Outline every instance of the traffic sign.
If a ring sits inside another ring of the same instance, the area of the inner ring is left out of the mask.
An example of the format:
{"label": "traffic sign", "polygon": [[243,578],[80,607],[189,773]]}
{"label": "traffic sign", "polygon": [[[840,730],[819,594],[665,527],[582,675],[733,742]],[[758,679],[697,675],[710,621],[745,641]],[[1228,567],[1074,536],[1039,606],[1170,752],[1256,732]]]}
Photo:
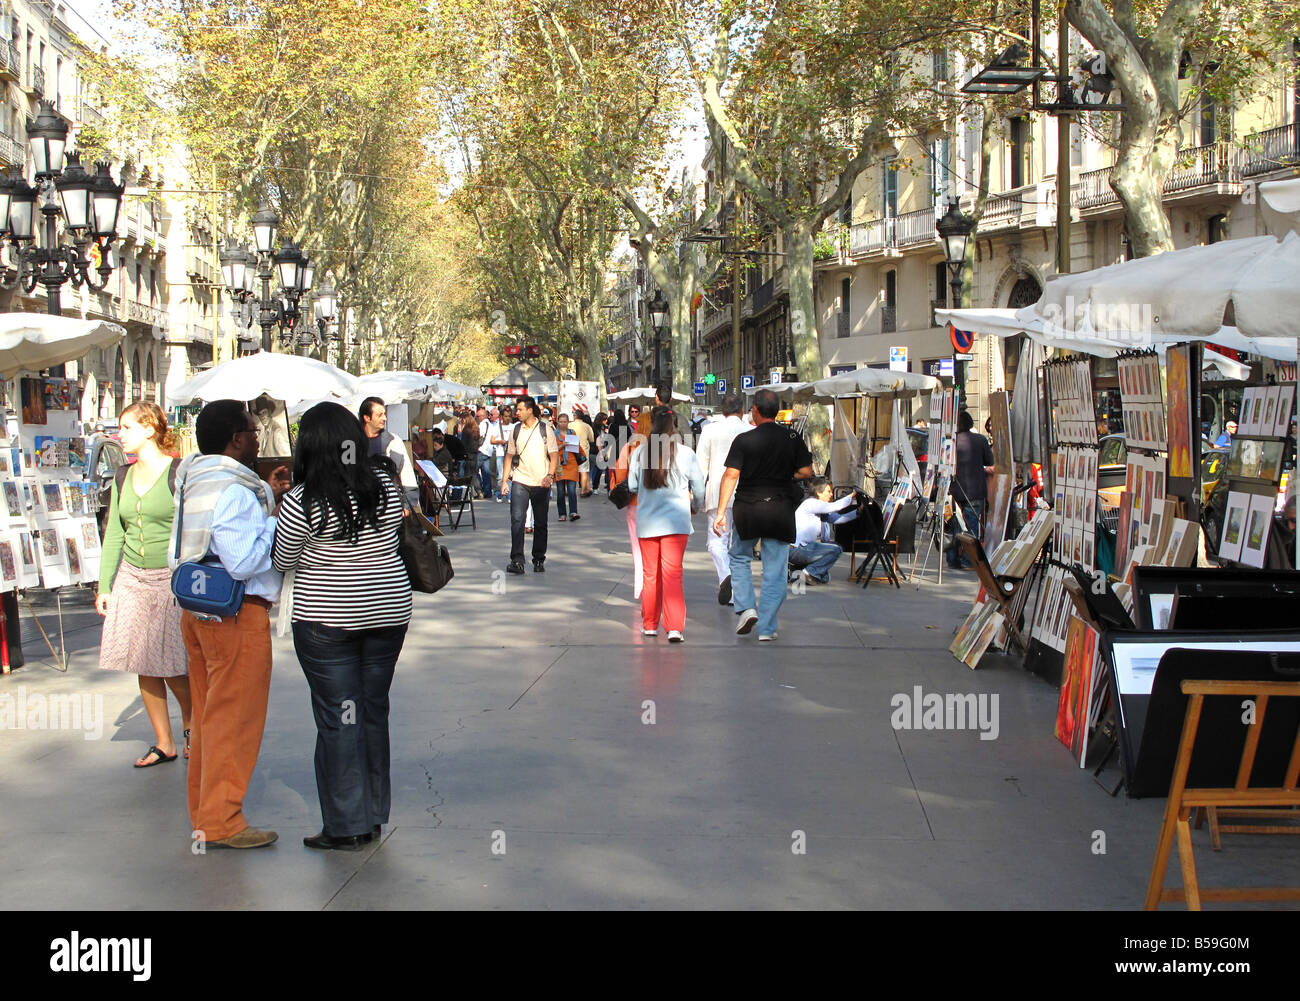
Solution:
{"label": "traffic sign", "polygon": [[741,376],[741,386],[742,390],[752,388],[754,384],[754,380],[752,376],[748,375]]}
{"label": "traffic sign", "polygon": [[949,325],[950,339],[955,351],[959,353],[965,353],[970,351],[973,344],[973,333],[961,330],[950,323]]}
{"label": "traffic sign", "polygon": [[778,369],[774,369],[769,371],[769,385],[779,385],[782,381],[782,371]]}
{"label": "traffic sign", "polygon": [[694,394],[698,396],[704,395],[706,390],[706,383],[703,381],[696,381],[693,385]]}
{"label": "traffic sign", "polygon": [[721,394],[725,394],[727,386],[725,379],[719,378],[716,383],[717,391]]}

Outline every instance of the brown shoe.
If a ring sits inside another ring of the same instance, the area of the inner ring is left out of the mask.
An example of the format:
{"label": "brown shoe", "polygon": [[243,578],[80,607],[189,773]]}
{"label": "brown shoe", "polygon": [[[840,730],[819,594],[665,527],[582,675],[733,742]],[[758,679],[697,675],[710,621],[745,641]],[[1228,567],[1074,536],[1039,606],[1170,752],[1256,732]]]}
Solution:
{"label": "brown shoe", "polygon": [[225,839],[208,842],[208,847],[217,848],[246,849],[257,848],[267,846],[275,842],[278,838],[277,832],[249,827]]}

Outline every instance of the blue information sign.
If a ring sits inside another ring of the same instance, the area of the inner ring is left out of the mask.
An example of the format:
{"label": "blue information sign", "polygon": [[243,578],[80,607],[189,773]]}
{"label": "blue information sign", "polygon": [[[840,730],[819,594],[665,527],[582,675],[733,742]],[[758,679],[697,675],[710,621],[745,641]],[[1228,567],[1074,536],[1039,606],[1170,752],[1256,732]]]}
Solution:
{"label": "blue information sign", "polygon": [[754,378],[750,375],[744,375],[741,379],[741,386],[742,390],[752,388],[754,384]]}
{"label": "blue information sign", "polygon": [[721,394],[725,394],[726,390],[726,379],[719,378],[716,384],[717,391]]}
{"label": "blue information sign", "polygon": [[703,381],[698,381],[693,384],[694,395],[701,396],[705,394],[706,386]]}

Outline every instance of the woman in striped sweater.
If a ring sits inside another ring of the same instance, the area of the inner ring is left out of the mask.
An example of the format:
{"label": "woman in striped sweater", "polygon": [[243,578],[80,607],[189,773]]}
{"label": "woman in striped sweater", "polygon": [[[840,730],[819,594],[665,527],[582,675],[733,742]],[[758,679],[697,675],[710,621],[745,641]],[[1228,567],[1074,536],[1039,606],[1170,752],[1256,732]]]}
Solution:
{"label": "woman in striped sweater", "polygon": [[315,766],[323,823],[321,834],[303,839],[310,848],[356,850],[373,839],[388,820],[391,797],[388,719],[390,686],[412,611],[410,582],[398,551],[398,533],[404,509],[391,461],[382,456],[369,456],[361,426],[352,413],[334,403],[320,403],[302,416],[294,463],[294,487],[283,497],[271,559],[277,571],[294,571],[292,622],[295,648],[309,684],[318,732]]}

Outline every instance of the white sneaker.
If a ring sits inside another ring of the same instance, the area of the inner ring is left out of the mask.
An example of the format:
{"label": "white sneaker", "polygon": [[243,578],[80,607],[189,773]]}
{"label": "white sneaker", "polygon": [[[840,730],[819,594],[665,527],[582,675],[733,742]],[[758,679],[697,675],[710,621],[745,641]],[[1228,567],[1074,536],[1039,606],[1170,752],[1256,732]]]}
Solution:
{"label": "white sneaker", "polygon": [[771,634],[760,634],[758,638],[759,642],[769,642],[777,639],[779,634],[775,632]]}
{"label": "white sneaker", "polygon": [[682,632],[677,630],[670,630],[667,635],[668,641],[671,643],[680,643],[684,641],[684,638]]}
{"label": "white sneaker", "polygon": [[657,636],[657,629],[642,629],[642,636]]}
{"label": "white sneaker", "polygon": [[753,608],[742,611],[740,621],[736,630],[737,635],[743,635],[747,634],[752,630],[758,619],[757,613]]}

